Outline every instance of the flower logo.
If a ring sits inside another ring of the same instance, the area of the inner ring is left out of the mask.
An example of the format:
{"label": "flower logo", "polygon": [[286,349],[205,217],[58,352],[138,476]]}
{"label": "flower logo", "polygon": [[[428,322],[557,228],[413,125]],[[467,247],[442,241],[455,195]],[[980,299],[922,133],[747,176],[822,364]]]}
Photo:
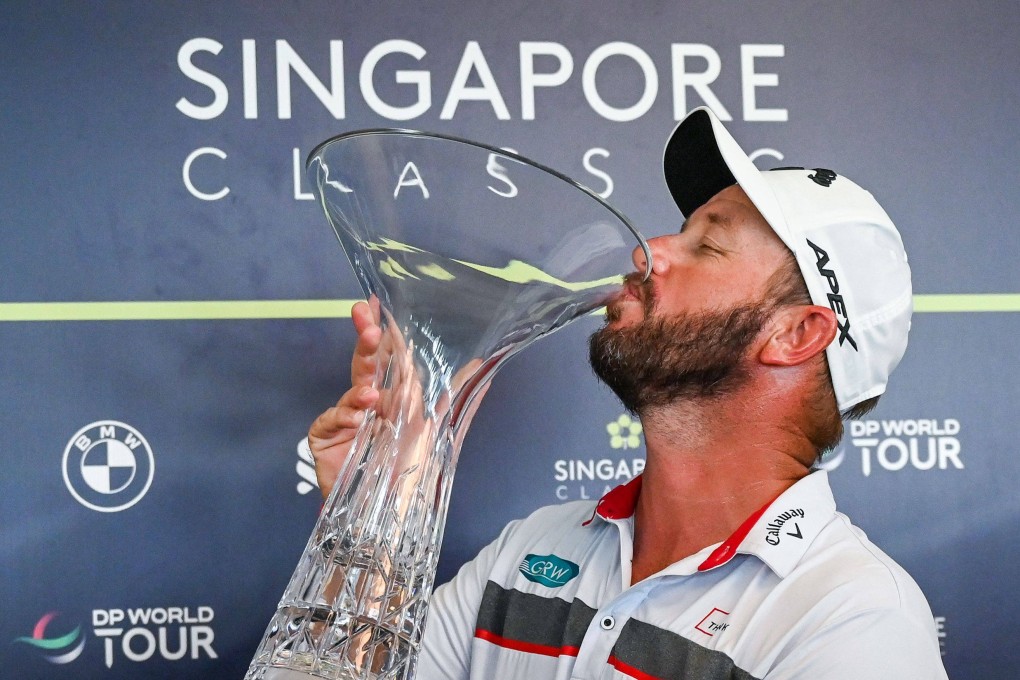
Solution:
{"label": "flower logo", "polygon": [[636,448],[641,445],[641,439],[642,427],[639,421],[630,417],[629,415],[623,414],[614,422],[607,424],[606,429],[610,437],[610,446],[614,449],[625,449]]}

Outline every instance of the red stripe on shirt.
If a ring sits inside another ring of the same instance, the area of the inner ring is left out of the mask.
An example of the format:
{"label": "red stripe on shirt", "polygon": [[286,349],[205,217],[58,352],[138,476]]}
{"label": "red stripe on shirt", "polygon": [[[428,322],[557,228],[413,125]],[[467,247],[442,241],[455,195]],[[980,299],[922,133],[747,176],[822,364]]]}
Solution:
{"label": "red stripe on shirt", "polygon": [[618,671],[622,673],[638,680],[662,680],[656,676],[651,675],[625,663],[614,656],[610,656],[607,663],[612,666]]}
{"label": "red stripe on shirt", "polygon": [[476,628],[475,637],[489,642],[501,647],[523,652],[554,657],[563,655],[576,657],[579,651],[579,647],[565,646],[555,647],[505,638],[489,631]]}

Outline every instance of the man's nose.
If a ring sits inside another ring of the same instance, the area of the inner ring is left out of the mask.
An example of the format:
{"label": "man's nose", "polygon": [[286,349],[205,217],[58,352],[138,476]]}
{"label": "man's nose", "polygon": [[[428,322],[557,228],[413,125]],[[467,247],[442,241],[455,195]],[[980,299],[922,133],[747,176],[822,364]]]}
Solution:
{"label": "man's nose", "polygon": [[[666,273],[669,267],[665,238],[661,236],[652,238],[647,241],[652,260],[651,267],[653,274],[662,275]],[[645,251],[640,247],[636,247],[632,252],[632,260],[637,271],[643,274],[646,270],[647,265]]]}

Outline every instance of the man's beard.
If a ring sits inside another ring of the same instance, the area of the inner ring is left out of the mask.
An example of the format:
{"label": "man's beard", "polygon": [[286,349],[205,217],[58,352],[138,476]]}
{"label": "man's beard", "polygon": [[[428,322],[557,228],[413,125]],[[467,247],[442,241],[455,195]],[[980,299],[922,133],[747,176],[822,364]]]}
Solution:
{"label": "man's beard", "polygon": [[[681,314],[665,318],[651,315],[653,305],[650,295],[645,295],[645,320],[632,326],[616,329],[603,327],[589,338],[589,360],[596,375],[614,391],[629,411],[638,414],[685,399],[718,397],[737,388],[748,379],[744,363],[747,351],[775,308],[762,301],[727,309]],[[614,320],[615,310],[609,309],[609,321]]]}

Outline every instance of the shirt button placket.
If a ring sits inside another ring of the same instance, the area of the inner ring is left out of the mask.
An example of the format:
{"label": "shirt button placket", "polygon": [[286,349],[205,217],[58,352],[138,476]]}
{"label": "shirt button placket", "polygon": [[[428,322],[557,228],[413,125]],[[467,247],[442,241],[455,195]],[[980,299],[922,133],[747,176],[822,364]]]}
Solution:
{"label": "shirt button placket", "polygon": [[591,623],[583,641],[570,680],[595,680],[606,677],[608,667],[606,664],[620,632],[621,626],[625,619],[618,619],[619,612],[612,613],[598,613]]}

